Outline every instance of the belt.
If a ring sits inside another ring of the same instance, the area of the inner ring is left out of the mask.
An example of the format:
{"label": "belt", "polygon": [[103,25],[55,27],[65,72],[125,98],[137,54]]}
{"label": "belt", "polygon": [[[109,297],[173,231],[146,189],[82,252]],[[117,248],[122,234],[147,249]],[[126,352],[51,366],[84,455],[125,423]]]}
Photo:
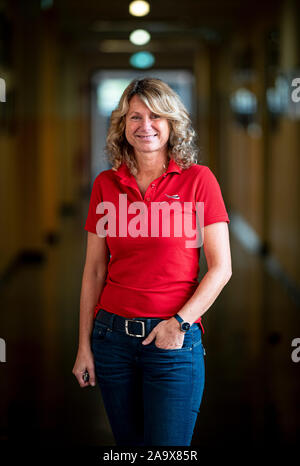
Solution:
{"label": "belt", "polygon": [[96,321],[106,324],[111,330],[115,330],[119,331],[124,332],[128,335],[136,337],[143,337],[150,333],[153,328],[164,319],[154,318],[134,318],[130,319],[106,311],[100,308],[96,317]]}

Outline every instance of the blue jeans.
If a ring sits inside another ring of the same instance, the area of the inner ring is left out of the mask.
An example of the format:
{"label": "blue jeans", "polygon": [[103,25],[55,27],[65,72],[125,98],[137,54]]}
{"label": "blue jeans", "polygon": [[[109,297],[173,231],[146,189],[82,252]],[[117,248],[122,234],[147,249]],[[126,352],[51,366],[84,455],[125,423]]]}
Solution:
{"label": "blue jeans", "polygon": [[162,319],[146,319],[146,333],[144,338],[134,337],[120,331],[111,329],[109,325],[100,322],[95,318],[92,336],[92,350],[94,357],[96,375],[111,428],[117,445],[146,446],[190,446],[195,425],[201,402],[204,386],[204,348],[202,344],[201,330],[198,324],[194,323],[189,331],[185,333],[183,346],[179,349],[162,349],[155,346],[155,339],[147,345],[142,345],[142,341]]}

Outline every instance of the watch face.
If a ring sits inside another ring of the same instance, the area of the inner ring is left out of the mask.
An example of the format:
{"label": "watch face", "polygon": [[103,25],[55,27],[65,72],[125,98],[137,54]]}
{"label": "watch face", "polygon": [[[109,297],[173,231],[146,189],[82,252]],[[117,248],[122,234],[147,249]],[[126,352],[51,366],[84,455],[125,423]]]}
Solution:
{"label": "watch face", "polygon": [[182,323],[182,326],[181,326],[184,331],[188,331],[190,328],[190,324],[187,322]]}

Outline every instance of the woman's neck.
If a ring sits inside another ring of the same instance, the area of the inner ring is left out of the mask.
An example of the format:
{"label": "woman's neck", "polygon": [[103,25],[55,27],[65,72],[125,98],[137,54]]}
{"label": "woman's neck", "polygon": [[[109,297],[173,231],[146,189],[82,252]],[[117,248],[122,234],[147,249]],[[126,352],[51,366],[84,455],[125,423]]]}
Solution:
{"label": "woman's neck", "polygon": [[138,170],[137,173],[136,178],[141,180],[146,179],[155,179],[159,177],[163,173],[167,170],[169,159],[168,155],[155,159],[148,159],[136,157]]}

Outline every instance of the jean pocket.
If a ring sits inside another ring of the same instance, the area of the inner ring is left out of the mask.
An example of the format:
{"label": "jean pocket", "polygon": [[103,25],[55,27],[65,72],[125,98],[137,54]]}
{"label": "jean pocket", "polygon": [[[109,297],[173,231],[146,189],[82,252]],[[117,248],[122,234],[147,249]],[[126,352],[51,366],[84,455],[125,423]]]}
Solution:
{"label": "jean pocket", "polygon": [[180,348],[163,348],[157,347],[155,343],[155,339],[151,342],[149,346],[152,346],[156,351],[169,352],[181,352],[190,351],[192,350],[193,342],[192,333],[193,332],[189,331],[185,333],[182,347]]}
{"label": "jean pocket", "polygon": [[111,329],[101,322],[95,321],[93,330],[92,335],[92,339],[96,341],[103,340],[107,339],[111,332]]}

